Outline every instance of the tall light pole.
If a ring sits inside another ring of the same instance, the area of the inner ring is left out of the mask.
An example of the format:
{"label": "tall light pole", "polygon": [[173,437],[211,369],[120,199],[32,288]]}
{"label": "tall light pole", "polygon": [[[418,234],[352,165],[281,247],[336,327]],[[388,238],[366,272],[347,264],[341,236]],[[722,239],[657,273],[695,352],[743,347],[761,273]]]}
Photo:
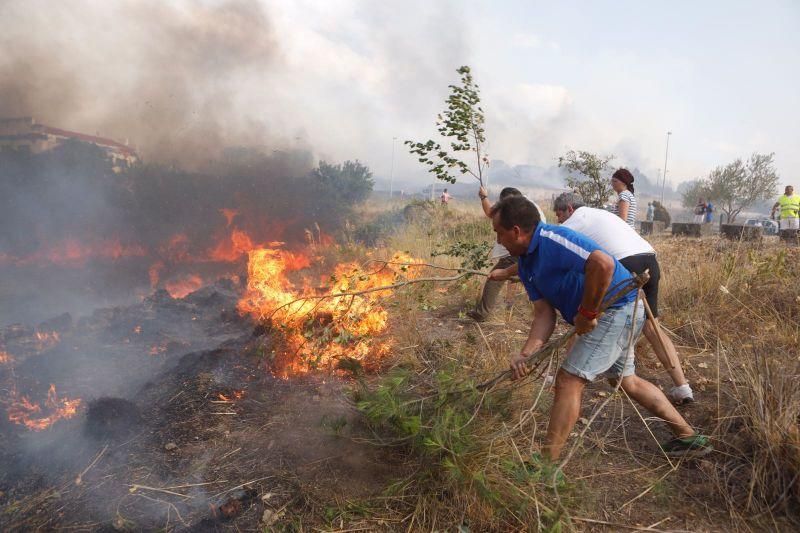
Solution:
{"label": "tall light pole", "polygon": [[390,178],[390,199],[392,198],[393,194],[393,169],[394,161],[395,145],[396,137],[392,137],[392,153],[391,157]]}
{"label": "tall light pole", "polygon": [[662,183],[661,200],[661,204],[664,205],[664,195],[665,185],[667,170],[667,164],[669,145],[669,140],[672,133],[670,130],[666,134],[666,142],[665,161],[664,166]]}

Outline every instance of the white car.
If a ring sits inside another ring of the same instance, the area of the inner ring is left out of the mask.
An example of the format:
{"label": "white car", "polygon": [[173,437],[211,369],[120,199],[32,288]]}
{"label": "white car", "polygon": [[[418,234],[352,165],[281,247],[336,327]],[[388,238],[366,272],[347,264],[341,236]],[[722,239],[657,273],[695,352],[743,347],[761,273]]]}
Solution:
{"label": "white car", "polygon": [[777,235],[779,230],[778,225],[776,222],[768,218],[752,218],[746,220],[744,224],[747,226],[759,226],[764,228],[764,235]]}

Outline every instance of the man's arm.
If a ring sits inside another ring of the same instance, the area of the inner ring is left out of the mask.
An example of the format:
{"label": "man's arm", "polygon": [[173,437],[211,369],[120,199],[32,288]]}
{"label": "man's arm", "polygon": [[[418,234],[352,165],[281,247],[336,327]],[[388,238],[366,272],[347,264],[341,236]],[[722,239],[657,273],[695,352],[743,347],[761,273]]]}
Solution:
{"label": "man's arm", "polygon": [[[588,317],[598,312],[614,274],[615,266],[614,258],[599,250],[595,250],[587,257],[585,265],[585,278],[584,291],[579,311],[574,320],[576,334],[580,335],[591,332],[597,324],[597,319]],[[580,311],[585,311],[586,315]]]}
{"label": "man's arm", "polygon": [[775,212],[778,208],[781,205],[779,204],[781,203],[777,202],[773,205],[771,213],[771,218],[773,218],[774,220]]}
{"label": "man's arm", "polygon": [[523,361],[529,356],[537,351],[550,337],[554,330],[556,322],[556,315],[555,310],[544,298],[534,301],[534,312],[533,323],[530,330],[528,338],[519,354],[511,358],[510,364],[514,379],[518,379],[523,377],[527,374],[528,370]]}
{"label": "man's arm", "polygon": [[496,269],[491,271],[488,275],[489,280],[501,281],[505,281],[518,274],[518,263],[514,263],[514,264],[504,269]]}
{"label": "man's arm", "polygon": [[491,210],[492,206],[488,199],[488,193],[485,187],[481,186],[478,193],[481,203],[482,208],[484,212],[487,217],[491,218]]}

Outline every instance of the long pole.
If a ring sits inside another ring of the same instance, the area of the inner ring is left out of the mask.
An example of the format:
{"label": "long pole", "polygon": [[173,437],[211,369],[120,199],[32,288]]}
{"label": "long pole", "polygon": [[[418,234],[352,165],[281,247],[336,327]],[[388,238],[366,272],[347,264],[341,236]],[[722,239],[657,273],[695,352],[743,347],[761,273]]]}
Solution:
{"label": "long pole", "polygon": [[666,144],[665,159],[663,175],[662,184],[661,201],[662,207],[664,204],[664,194],[666,178],[667,170],[667,164],[669,145],[669,140],[672,133],[671,131],[668,131],[666,135]]}
{"label": "long pole", "polygon": [[395,145],[396,137],[392,137],[392,154],[391,158],[390,177],[390,199],[392,198],[393,194],[393,169],[394,161]]}

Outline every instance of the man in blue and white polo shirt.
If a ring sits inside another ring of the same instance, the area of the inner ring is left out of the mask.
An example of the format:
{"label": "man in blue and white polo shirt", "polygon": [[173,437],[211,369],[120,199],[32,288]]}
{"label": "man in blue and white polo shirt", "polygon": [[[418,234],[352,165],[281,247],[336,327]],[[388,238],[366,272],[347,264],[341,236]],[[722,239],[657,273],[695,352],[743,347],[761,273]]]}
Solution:
{"label": "man in blue and white polo shirt", "polygon": [[623,296],[600,316],[599,311],[610,287],[630,277],[630,273],[616,260],[605,252],[591,239],[567,228],[541,223],[536,207],[524,197],[512,196],[497,203],[491,210],[493,225],[498,240],[512,255],[518,257],[519,275],[534,306],[534,319],[527,341],[519,354],[512,357],[510,363],[515,378],[522,378],[528,372],[524,360],[547,342],[555,329],[557,309],[566,322],[574,325],[578,338],[569,351],[555,379],[555,394],[543,451],[546,458],[556,461],[579,415],[582,393],[587,383],[602,375],[609,377],[613,383],[621,378],[621,386],[628,395],[656,416],[664,420],[675,435],[674,439],[662,445],[663,450],[670,456],[703,455],[711,450],[707,437],[697,434],[659,389],[651,383],[635,375],[633,349],[628,350],[631,334],[636,339],[641,331],[644,313],[640,306],[634,322],[635,290]]}

